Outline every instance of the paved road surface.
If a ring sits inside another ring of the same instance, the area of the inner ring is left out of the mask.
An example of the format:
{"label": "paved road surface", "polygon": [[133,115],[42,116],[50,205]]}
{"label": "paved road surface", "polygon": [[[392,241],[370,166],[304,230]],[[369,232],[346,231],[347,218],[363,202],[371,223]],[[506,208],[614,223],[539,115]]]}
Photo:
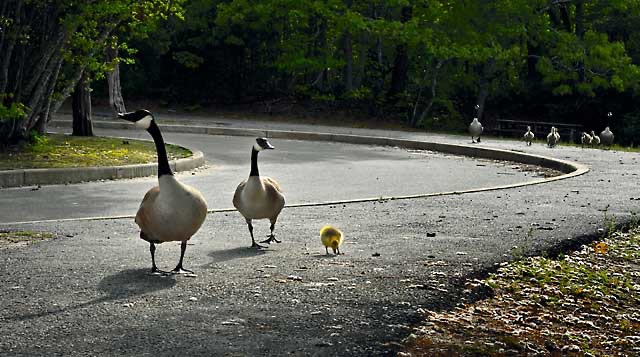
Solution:
{"label": "paved road surface", "polygon": [[[275,139],[271,141],[277,150],[260,153],[259,160],[261,175],[275,177],[284,188],[288,204],[441,192],[493,186],[527,181],[535,178],[533,173],[514,169],[516,165],[429,152],[409,151],[397,148],[322,142],[282,140]],[[46,185],[37,190],[32,187],[0,189],[0,207],[13,207],[0,215],[0,223],[69,218],[134,215],[146,191],[158,183],[155,177],[65,185]],[[231,200],[237,184],[249,175],[250,151],[255,138],[171,133],[165,133],[166,141],[192,146],[203,151],[208,164],[208,169],[184,173],[178,176],[182,181],[199,189],[205,195],[210,208],[221,209],[232,207]],[[120,136],[149,139],[149,134],[140,130],[113,130],[95,129],[97,135]]]}
{"label": "paved road surface", "polygon": [[[577,161],[590,166],[591,171],[581,176],[552,183],[498,191],[417,199],[317,207],[285,209],[275,231],[284,242],[259,253],[247,248],[250,242],[244,221],[234,212],[210,214],[201,230],[195,235],[186,253],[185,266],[198,271],[198,278],[177,277],[159,278],[145,275],[149,267],[148,245],[137,238],[138,231],[132,219],[30,224],[12,228],[53,231],[61,238],[29,247],[0,250],[0,355],[281,355],[360,356],[392,354],[420,316],[419,309],[451,308],[465,299],[463,279],[475,277],[503,261],[513,259],[514,245],[527,254],[556,251],[593,238],[612,216],[620,223],[629,221],[640,209],[638,154],[566,148],[547,149],[540,143],[528,148],[520,142],[486,140],[479,145],[527,151]],[[319,227],[330,222],[345,230],[344,256],[325,256],[318,237]],[[264,155],[264,173],[283,172],[288,165],[280,161],[285,152],[312,168],[290,145],[284,142],[275,144],[280,150]],[[171,243],[158,248],[158,263],[163,268],[174,267],[180,248]],[[388,136],[420,138],[455,143],[467,143],[469,138],[415,133],[387,132]],[[367,155],[387,157],[386,149],[360,148]],[[268,222],[256,222],[256,235],[268,233]],[[152,180],[147,178],[139,183],[141,193]],[[428,160],[412,158],[408,160],[428,165]],[[246,174],[246,169],[239,166],[237,175]]]}

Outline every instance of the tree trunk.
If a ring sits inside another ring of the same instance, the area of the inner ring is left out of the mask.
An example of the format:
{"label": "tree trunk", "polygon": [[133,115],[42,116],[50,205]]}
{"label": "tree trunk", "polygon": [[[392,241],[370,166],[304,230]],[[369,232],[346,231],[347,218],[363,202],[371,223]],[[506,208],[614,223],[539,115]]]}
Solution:
{"label": "tree trunk", "polygon": [[495,68],[495,64],[496,62],[494,58],[490,58],[484,65],[482,75],[480,81],[480,86],[478,97],[476,103],[477,112],[476,116],[481,122],[485,106],[486,99],[489,92],[489,88],[490,80],[493,75]]}
{"label": "tree trunk", "polygon": [[91,106],[90,83],[85,74],[83,75],[76,85],[75,89],[72,95],[73,128],[72,136],[93,136],[91,116]]}
{"label": "tree trunk", "polygon": [[[14,21],[12,25],[9,29],[9,31],[14,31],[13,36],[8,36],[8,41],[7,45],[0,49],[0,51],[3,55],[0,61],[0,93],[5,93],[8,82],[8,71],[12,56],[14,47],[19,36],[17,35],[20,28],[21,14],[23,1],[18,1],[15,14]],[[5,40],[4,31],[3,33],[3,43]],[[13,27],[16,30],[12,30]]]}
{"label": "tree trunk", "polygon": [[343,36],[343,48],[345,60],[344,73],[344,79],[345,91],[349,92],[349,91],[353,90],[353,56],[352,39],[352,35],[347,29]]}
{"label": "tree trunk", "polygon": [[[434,103],[436,96],[438,76],[441,68],[447,61],[442,59],[437,61],[436,65],[433,71],[431,87],[431,97],[428,104],[422,112],[418,118],[416,115],[416,111],[418,104],[419,97],[416,103],[412,119],[410,123],[412,127],[417,125],[417,123],[423,121],[430,111]],[[422,87],[418,94],[420,95]]]}
{"label": "tree trunk", "polygon": [[[107,74],[107,79],[109,91],[109,101],[110,107],[114,110],[114,114],[126,112],[124,101],[121,90],[120,80],[119,63],[116,62],[112,71]],[[118,55],[118,49],[116,45],[111,46],[107,46],[106,54],[107,62],[111,62],[115,61]]]}
{"label": "tree trunk", "polygon": [[[575,27],[576,35],[582,44],[583,43],[585,31],[584,24],[584,4],[583,0],[575,0]],[[580,82],[586,82],[586,77],[584,61],[582,60],[578,63],[578,68],[579,78]]]}
{"label": "tree trunk", "polygon": [[[393,101],[395,101],[394,97],[398,94],[406,89],[408,68],[409,66],[409,60],[407,50],[407,46],[405,43],[401,43],[396,46],[394,63],[393,67],[390,87],[387,93],[387,97]],[[401,11],[401,17],[400,21],[404,24],[410,20],[412,16],[412,6],[404,6]]]}

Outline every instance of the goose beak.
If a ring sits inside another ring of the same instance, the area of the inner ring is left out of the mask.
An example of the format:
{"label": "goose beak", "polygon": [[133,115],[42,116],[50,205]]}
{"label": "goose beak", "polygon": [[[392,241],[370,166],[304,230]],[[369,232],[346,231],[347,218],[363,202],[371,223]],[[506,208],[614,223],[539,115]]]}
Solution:
{"label": "goose beak", "polygon": [[265,149],[275,149],[275,147],[268,142],[266,142],[266,146]]}
{"label": "goose beak", "polygon": [[126,113],[119,113],[117,114],[118,118],[126,120],[134,123],[140,119],[136,112],[130,112]]}
{"label": "goose beak", "polygon": [[152,117],[152,115],[149,111],[144,109],[140,109],[132,112],[122,113],[118,113],[118,117],[125,120],[135,123],[148,116]]}

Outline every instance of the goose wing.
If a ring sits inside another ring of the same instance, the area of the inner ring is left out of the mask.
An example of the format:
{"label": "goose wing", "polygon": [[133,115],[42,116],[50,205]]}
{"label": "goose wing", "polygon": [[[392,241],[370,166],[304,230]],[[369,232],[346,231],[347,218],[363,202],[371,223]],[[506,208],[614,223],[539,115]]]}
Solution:
{"label": "goose wing", "polygon": [[242,192],[246,186],[247,182],[246,180],[240,183],[237,187],[232,200],[234,207],[240,211],[240,207],[242,203],[241,200],[241,196]]}
{"label": "goose wing", "polygon": [[[148,191],[145,195],[136,214],[135,221],[142,231],[143,232],[148,235],[151,233],[151,228],[153,225],[153,210],[154,204],[160,192],[159,186],[155,186]],[[155,239],[154,237],[150,237],[151,239]]]}
{"label": "goose wing", "polygon": [[267,195],[267,200],[270,204],[271,210],[270,218],[276,218],[284,207],[285,205],[285,198],[282,192],[280,185],[274,180],[270,178],[263,178],[263,181]]}

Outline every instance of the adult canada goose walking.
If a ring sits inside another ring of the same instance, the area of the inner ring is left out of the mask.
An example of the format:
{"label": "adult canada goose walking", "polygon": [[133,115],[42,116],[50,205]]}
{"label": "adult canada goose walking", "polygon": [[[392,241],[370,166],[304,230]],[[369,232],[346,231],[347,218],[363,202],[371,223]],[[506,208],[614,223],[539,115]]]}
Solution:
{"label": "adult canada goose walking", "polygon": [[[476,117],[475,117],[469,127],[469,132],[471,135],[472,139],[472,143],[481,142],[480,137],[481,133],[483,132],[483,128],[481,124]],[[474,137],[477,137],[477,141],[474,140]]]}
{"label": "adult canada goose walking", "polygon": [[592,139],[591,143],[591,147],[600,145],[601,140],[599,136],[598,137],[592,129],[591,134]]}
{"label": "adult canada goose walking", "polygon": [[591,145],[592,143],[592,137],[588,134],[585,132],[583,132],[581,136],[581,141],[582,147],[583,149],[585,145]]}
{"label": "adult canada goose walking", "polygon": [[285,204],[285,199],[280,186],[275,180],[268,177],[261,177],[258,168],[258,153],[265,149],[275,149],[266,138],[257,138],[255,143],[252,148],[251,159],[251,170],[248,179],[240,183],[235,192],[233,199],[233,205],[244,217],[248,226],[252,241],[252,247],[261,248],[265,247],[256,243],[254,238],[252,220],[269,218],[270,222],[270,233],[267,240],[260,242],[269,244],[273,241],[280,243],[275,237],[273,233],[277,219]]}
{"label": "adult canada goose walking", "polygon": [[527,131],[524,135],[524,139],[527,143],[527,145],[531,146],[533,139],[534,141],[535,134],[531,131],[531,127],[529,126],[527,126]]}
{"label": "adult canada goose walking", "polygon": [[133,122],[136,126],[147,130],[153,138],[156,147],[158,159],[158,179],[159,185],[152,188],[146,193],[135,217],[135,221],[141,229],[139,238],[149,242],[152,262],[152,274],[164,274],[167,273],[158,269],[155,260],[155,244],[173,241],[181,241],[181,249],[180,260],[171,273],[193,273],[191,270],[183,269],[183,260],[188,240],[199,230],[207,215],[207,206],[205,200],[200,192],[194,188],[181,183],[174,177],[169,164],[163,138],[152,114],[146,110],[137,110],[139,111],[117,114],[120,118]]}
{"label": "adult canada goose walking", "polygon": [[600,133],[601,143],[606,146],[609,147],[613,144],[614,140],[614,134],[611,132],[609,127],[606,127],[605,130]]}
{"label": "adult canada goose walking", "polygon": [[555,131],[555,127],[552,127],[550,132],[547,136],[547,146],[551,148],[555,146],[558,140],[558,136],[555,134],[557,134]]}

